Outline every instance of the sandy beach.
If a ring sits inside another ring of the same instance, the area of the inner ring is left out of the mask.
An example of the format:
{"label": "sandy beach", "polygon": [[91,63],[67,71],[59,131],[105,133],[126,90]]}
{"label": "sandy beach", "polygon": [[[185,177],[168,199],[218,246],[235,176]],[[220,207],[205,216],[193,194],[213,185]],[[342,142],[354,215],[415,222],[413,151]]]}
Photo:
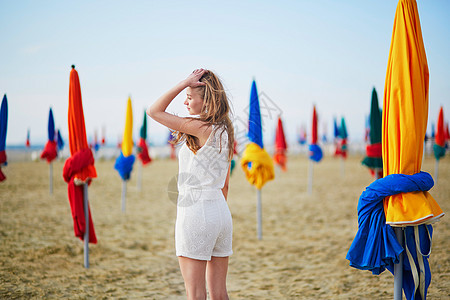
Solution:
{"label": "sandy beach", "polygon": [[[83,267],[83,243],[73,235],[72,219],[67,194],[67,186],[62,177],[63,160],[53,163],[54,177],[53,195],[49,195],[48,164],[42,161],[12,162],[3,169],[8,179],[0,185],[0,298],[9,299],[39,298],[44,299],[185,299],[183,283],[174,249],[174,227],[177,205],[167,192],[177,173],[178,163],[172,160],[156,160],[142,169],[143,184],[140,192],[137,187],[137,165],[128,186],[126,212],[121,212],[121,196],[122,184],[119,176],[113,168],[114,160],[96,161],[98,176],[89,188],[90,202],[98,243],[90,246],[90,269]],[[276,178],[262,189],[263,215],[263,241],[256,238],[256,189],[247,182],[239,165],[231,177],[228,201],[233,217],[234,232],[233,245],[234,254],[230,258],[228,286],[230,299],[393,299],[393,277],[387,270],[379,276],[350,267],[345,257],[357,230],[357,203],[360,193],[373,181],[367,169],[360,164],[362,156],[351,156],[345,162],[343,173],[340,160],[329,156],[314,166],[314,186],[312,195],[307,194],[307,157],[298,155],[289,157],[287,172],[276,171]],[[433,246],[430,261],[432,280],[428,294],[429,299],[450,299],[450,227],[447,216],[434,225]],[[439,163],[439,179],[431,193],[446,213],[450,213],[450,159],[448,155]],[[435,158],[430,155],[425,158],[422,170],[434,175]]]}

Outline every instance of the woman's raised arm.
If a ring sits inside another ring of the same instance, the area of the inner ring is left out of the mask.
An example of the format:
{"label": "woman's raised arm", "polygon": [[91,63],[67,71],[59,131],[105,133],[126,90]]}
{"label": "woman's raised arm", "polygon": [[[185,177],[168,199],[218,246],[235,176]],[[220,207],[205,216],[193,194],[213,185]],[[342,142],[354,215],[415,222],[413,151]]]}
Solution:
{"label": "woman's raised arm", "polygon": [[203,74],[208,71],[201,69],[196,69],[184,80],[180,82],[164,94],[154,103],[146,111],[149,116],[156,121],[169,128],[178,131],[199,137],[200,138],[207,134],[207,128],[202,126],[204,124],[200,121],[179,117],[165,111],[169,105],[178,94],[186,88],[190,87],[194,88],[205,84],[199,81]]}

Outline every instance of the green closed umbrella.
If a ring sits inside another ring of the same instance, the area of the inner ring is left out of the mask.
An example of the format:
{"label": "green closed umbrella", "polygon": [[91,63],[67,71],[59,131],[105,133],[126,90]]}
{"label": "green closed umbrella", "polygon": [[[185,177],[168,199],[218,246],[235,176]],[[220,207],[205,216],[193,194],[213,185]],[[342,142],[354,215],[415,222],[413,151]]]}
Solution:
{"label": "green closed umbrella", "polygon": [[383,167],[382,158],[381,142],[382,136],[382,119],[381,112],[379,108],[377,93],[374,87],[373,89],[372,94],[371,104],[370,119],[370,130],[369,134],[370,144],[366,148],[366,157],[363,159],[362,164],[367,166],[376,179],[382,177],[381,171]]}

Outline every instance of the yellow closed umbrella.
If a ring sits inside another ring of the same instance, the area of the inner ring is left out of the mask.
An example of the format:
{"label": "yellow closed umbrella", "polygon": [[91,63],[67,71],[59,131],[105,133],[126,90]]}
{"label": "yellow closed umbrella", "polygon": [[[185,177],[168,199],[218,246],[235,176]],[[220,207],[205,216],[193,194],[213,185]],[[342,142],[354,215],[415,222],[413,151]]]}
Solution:
{"label": "yellow closed umbrella", "polygon": [[126,183],[130,178],[135,158],[136,157],[132,154],[133,144],[132,136],[133,124],[133,120],[131,100],[129,96],[127,103],[126,117],[123,137],[120,156],[116,160],[114,167],[118,172],[122,179],[122,212],[125,212],[126,200]]}
{"label": "yellow closed umbrella", "polygon": [[122,152],[125,157],[129,157],[132,153],[133,143],[132,136],[133,124],[133,120],[132,107],[131,98],[129,97],[127,102],[126,117],[125,125],[122,143]]}
{"label": "yellow closed umbrella", "polygon": [[[268,153],[256,143],[249,143],[246,147],[241,160],[241,165],[245,173],[247,180],[259,190],[263,187],[266,182],[274,179],[274,168],[272,159]],[[251,164],[250,169],[247,165]]]}
{"label": "yellow closed umbrella", "polygon": [[[428,112],[428,89],[429,75],[427,61],[422,36],[416,2],[412,0],[400,0],[397,9],[395,18],[385,84],[383,113],[382,156],[384,177],[391,174],[403,174],[410,175],[420,172],[423,153],[423,143],[426,131]],[[418,191],[419,192],[402,193],[384,198],[384,209],[386,217],[386,223],[395,226],[401,226],[425,224],[431,223],[443,216],[443,211],[428,192]]]}

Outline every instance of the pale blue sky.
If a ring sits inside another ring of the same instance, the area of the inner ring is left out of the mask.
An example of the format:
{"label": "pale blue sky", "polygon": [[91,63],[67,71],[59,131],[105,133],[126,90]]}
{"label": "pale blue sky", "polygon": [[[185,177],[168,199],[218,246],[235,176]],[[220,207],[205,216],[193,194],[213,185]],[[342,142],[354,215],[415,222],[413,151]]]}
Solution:
{"label": "pale blue sky", "polygon": [[[126,99],[131,94],[134,114],[134,137],[138,136],[145,108],[173,85],[186,76],[195,68],[202,67],[213,70],[222,78],[234,107],[235,116],[245,120],[252,78],[256,79],[259,92],[264,92],[281,110],[288,142],[294,143],[299,126],[306,124],[309,133],[313,102],[317,107],[321,133],[325,127],[330,138],[333,117],[345,116],[351,141],[363,139],[364,119],[369,112],[371,92],[375,86],[382,104],[386,68],[397,0],[339,1],[324,0],[304,1],[228,1],[223,3],[210,1],[12,1],[0,0],[0,94],[8,93],[9,115],[7,145],[24,144],[27,128],[31,128],[31,142],[35,144],[46,142],[48,110],[52,106],[56,125],[67,140],[68,92],[70,65],[75,64],[80,77],[88,138],[92,137],[95,129],[100,134],[104,125],[108,143],[115,144],[122,134],[125,118]],[[418,5],[430,73],[430,100],[429,121],[435,122],[440,105],[444,105],[446,118],[450,117],[450,0],[423,1],[419,0]],[[154,143],[162,144],[168,134],[165,128],[149,119],[148,137]],[[265,116],[265,143],[272,143],[276,118]],[[182,93],[168,109],[180,115],[186,115]]]}

